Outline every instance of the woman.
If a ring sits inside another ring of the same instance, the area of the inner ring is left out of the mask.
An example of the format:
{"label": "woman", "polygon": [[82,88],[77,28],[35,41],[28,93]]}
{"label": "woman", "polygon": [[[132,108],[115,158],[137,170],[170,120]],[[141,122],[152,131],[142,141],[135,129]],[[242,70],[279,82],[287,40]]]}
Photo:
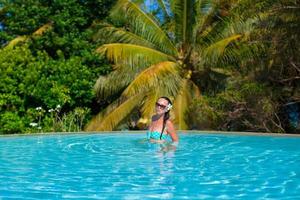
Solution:
{"label": "woman", "polygon": [[179,140],[178,136],[177,135],[173,124],[170,120],[170,110],[172,107],[172,103],[169,98],[165,97],[160,97],[156,103],[155,109],[156,113],[153,117],[152,115],[152,120],[147,132],[147,138],[151,141],[149,142],[163,143],[167,141],[171,141],[176,145]]}

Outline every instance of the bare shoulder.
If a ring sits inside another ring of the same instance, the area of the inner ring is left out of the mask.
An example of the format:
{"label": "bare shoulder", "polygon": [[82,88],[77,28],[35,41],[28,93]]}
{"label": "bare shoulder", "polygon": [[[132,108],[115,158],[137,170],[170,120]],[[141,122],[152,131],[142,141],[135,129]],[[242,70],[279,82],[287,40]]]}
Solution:
{"label": "bare shoulder", "polygon": [[166,123],[167,127],[169,127],[174,128],[173,122],[171,120],[167,120]]}
{"label": "bare shoulder", "polygon": [[169,118],[166,122],[167,125],[172,125],[173,123]]}

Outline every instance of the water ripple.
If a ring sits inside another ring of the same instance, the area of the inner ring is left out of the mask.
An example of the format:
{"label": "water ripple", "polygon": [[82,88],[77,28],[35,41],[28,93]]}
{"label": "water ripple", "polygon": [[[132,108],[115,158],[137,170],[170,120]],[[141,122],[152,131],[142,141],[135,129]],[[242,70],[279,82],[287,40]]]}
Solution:
{"label": "water ripple", "polygon": [[300,154],[298,147],[300,140],[296,138],[248,137],[217,135],[203,135],[199,134],[181,135],[181,141],[176,151],[162,152],[163,146],[145,142],[144,135],[136,134],[108,134],[104,135],[92,134],[79,134],[75,135],[60,135],[0,138],[0,199],[90,199],[245,199],[300,199]]}

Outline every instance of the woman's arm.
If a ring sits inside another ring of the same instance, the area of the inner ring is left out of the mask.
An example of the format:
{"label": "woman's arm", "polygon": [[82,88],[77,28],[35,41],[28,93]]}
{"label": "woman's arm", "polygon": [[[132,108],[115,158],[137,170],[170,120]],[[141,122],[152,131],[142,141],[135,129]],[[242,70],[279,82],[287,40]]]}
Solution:
{"label": "woman's arm", "polygon": [[179,139],[174,126],[172,122],[169,120],[166,122],[167,129],[167,133],[171,136],[173,142],[178,142],[179,140]]}

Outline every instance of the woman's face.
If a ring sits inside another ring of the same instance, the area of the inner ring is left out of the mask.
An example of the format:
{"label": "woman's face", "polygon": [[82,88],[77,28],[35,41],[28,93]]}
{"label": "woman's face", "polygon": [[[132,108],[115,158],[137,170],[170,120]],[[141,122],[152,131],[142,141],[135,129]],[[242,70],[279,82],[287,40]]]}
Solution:
{"label": "woman's face", "polygon": [[167,112],[167,108],[168,104],[169,104],[167,100],[163,98],[162,98],[158,99],[158,100],[155,105],[155,108],[156,114],[165,114],[163,113]]}

